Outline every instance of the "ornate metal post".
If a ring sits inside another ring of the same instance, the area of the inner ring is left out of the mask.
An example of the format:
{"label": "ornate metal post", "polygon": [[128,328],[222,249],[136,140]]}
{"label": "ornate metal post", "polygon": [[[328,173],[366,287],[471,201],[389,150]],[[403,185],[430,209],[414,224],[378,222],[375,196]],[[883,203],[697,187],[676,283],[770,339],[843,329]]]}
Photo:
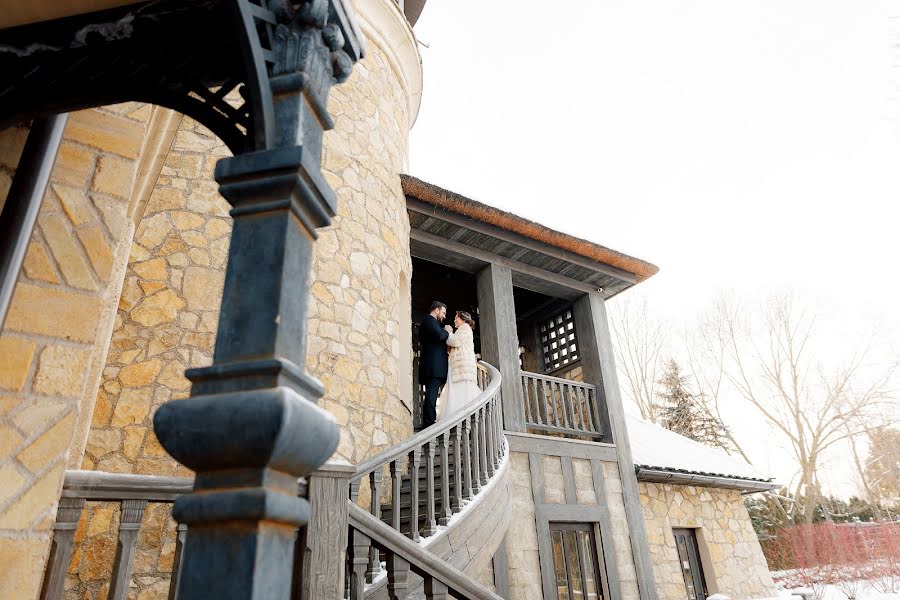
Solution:
{"label": "ornate metal post", "polygon": [[296,529],[309,521],[309,503],[297,496],[298,480],[326,462],[338,444],[339,430],[330,414],[315,405],[323,392],[321,384],[305,373],[308,280],[317,228],[328,225],[335,211],[335,197],[320,173],[322,134],[333,125],[324,107],[330,86],[346,79],[360,52],[356,31],[340,0],[304,0],[295,11],[291,2],[268,2],[278,23],[259,18],[259,5],[235,0],[250,35],[268,30],[270,104],[263,106],[259,123],[271,123],[255,136],[264,148],[219,161],[215,174],[222,194],[232,205],[234,222],[213,366],[188,371],[193,397],[164,404],[156,413],[153,426],[161,443],[171,455],[197,473],[194,492],[175,501],[173,517],[189,526],[178,593],[180,599],[218,598],[251,599],[286,598],[290,595]]}

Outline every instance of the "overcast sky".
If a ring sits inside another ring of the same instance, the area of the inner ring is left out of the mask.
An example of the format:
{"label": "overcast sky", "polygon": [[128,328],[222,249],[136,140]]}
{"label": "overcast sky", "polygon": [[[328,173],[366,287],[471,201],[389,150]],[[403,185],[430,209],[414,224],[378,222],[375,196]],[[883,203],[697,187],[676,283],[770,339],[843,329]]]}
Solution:
{"label": "overcast sky", "polygon": [[[625,294],[647,297],[653,313],[678,325],[689,324],[723,292],[730,290],[751,306],[773,293],[791,290],[817,315],[817,351],[825,361],[839,363],[849,348],[862,347],[877,331],[872,363],[892,361],[900,349],[900,242],[897,233],[900,196],[899,53],[900,5],[889,0],[559,0],[552,2],[497,0],[429,0],[416,28],[426,76],[422,107],[411,137],[410,173],[434,184],[654,263],[661,273]],[[784,480],[792,474],[776,437],[740,418],[732,424],[758,465]],[[844,456],[832,457],[826,485],[848,491],[854,482]]]}

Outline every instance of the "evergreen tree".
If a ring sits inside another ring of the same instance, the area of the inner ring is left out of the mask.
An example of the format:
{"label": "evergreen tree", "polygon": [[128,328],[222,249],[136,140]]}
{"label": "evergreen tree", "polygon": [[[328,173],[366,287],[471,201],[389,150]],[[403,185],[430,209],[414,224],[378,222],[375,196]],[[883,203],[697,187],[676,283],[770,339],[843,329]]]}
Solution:
{"label": "evergreen tree", "polygon": [[657,405],[658,423],[663,427],[705,445],[730,450],[726,427],[721,421],[713,416],[703,403],[701,395],[696,395],[689,389],[686,376],[682,375],[679,365],[674,359],[670,359],[666,364],[663,376],[658,383],[663,387],[657,395],[660,401]]}

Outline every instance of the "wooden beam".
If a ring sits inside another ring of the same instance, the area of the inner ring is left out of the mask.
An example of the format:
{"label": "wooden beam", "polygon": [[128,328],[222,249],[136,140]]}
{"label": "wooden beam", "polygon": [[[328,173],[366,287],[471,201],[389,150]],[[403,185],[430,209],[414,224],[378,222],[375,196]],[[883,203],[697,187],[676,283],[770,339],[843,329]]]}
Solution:
{"label": "wooden beam", "polygon": [[513,281],[516,286],[552,296],[573,300],[587,293],[598,292],[596,288],[578,281],[571,279],[457,242],[418,230],[410,230],[410,249],[413,256],[469,272],[476,272],[481,269],[462,268],[468,265],[478,265],[482,268],[488,264],[495,264],[509,268],[513,274]]}
{"label": "wooden beam", "polygon": [[603,431],[609,433],[617,451],[618,465],[625,511],[631,542],[633,559],[641,600],[657,600],[659,596],[656,590],[642,510],[617,376],[613,348],[604,300],[598,293],[590,293],[579,299],[574,306],[584,381],[596,385],[598,398],[601,402],[601,418],[608,422],[603,423]]}
{"label": "wooden beam", "polygon": [[491,264],[477,274],[477,291],[480,321],[479,325],[480,329],[481,351],[483,360],[493,365],[500,371],[504,429],[512,431],[525,431],[524,407],[521,389],[521,378],[519,374],[518,343],[515,321],[515,306],[513,292],[512,275],[509,267]]}
{"label": "wooden beam", "polygon": [[435,217],[450,223],[468,228],[486,235],[540,252],[547,255],[579,265],[592,270],[612,276],[632,284],[636,283],[636,278],[634,274],[619,268],[589,259],[513,232],[509,232],[494,226],[439,208],[407,195],[407,210]]}

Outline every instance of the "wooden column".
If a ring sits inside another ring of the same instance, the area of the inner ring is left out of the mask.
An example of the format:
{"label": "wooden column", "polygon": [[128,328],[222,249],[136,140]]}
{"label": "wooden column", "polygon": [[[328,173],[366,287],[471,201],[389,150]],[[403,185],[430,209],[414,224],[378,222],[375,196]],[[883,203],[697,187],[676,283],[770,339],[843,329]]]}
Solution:
{"label": "wooden column", "polygon": [[599,293],[588,293],[577,300],[574,306],[576,327],[585,382],[597,385],[598,409],[604,433],[604,440],[615,444],[626,515],[640,596],[641,600],[657,600],[657,594],[649,556],[649,549],[634,467],[617,376],[612,343],[604,300]]}
{"label": "wooden column", "polygon": [[477,274],[477,290],[479,317],[477,325],[480,329],[481,349],[482,359],[496,367],[501,375],[501,388],[504,429],[517,432],[525,432],[524,404],[521,392],[520,373],[518,362],[518,342],[516,330],[515,309],[511,271],[508,267],[492,264]]}
{"label": "wooden column", "polygon": [[308,498],[311,516],[303,537],[301,582],[299,600],[338,600],[344,598],[346,557],[348,529],[348,514],[349,478],[355,471],[355,466],[341,460],[331,460],[308,477]]}

